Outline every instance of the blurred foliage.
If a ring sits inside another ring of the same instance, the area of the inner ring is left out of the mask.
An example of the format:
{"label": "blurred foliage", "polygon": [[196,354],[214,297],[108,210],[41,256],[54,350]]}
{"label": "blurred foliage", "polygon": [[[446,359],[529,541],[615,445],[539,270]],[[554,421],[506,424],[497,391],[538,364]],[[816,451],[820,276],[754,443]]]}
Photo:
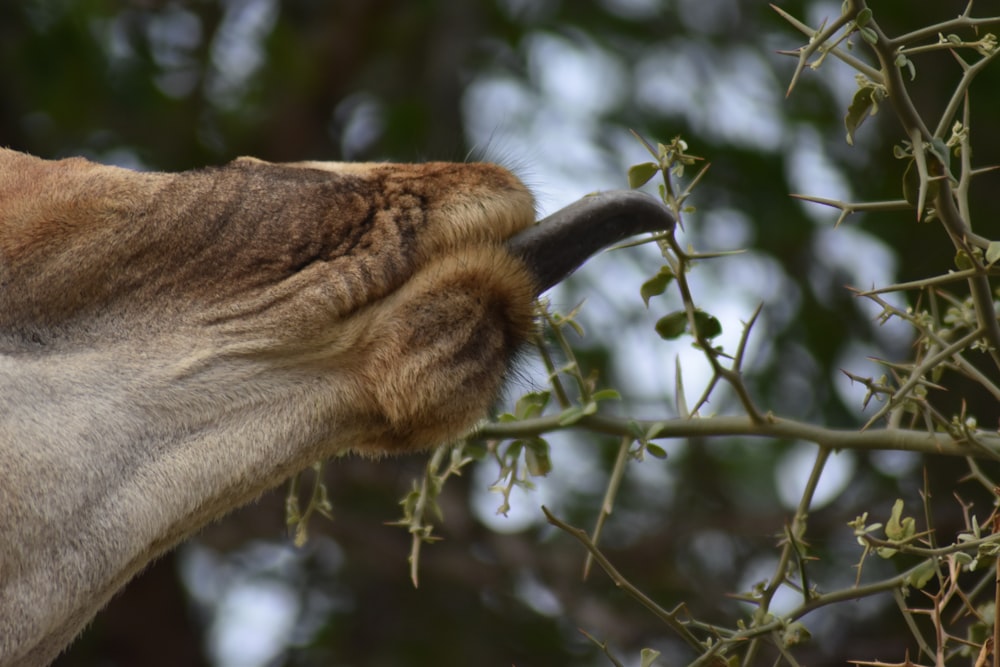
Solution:
{"label": "blurred foliage", "polygon": [[[632,130],[664,140],[683,134],[698,155],[712,156],[710,174],[697,190],[688,238],[699,249],[748,248],[756,270],[705,283],[703,290],[758,292],[764,307],[747,387],[762,408],[831,426],[855,427],[865,419],[837,387],[844,353],[858,350],[892,360],[908,356],[913,338],[885,336],[844,287],[865,274],[827,248],[831,222],[787,195],[809,185],[810,195],[842,180],[856,201],[898,199],[905,166],[890,150],[903,138],[890,113],[879,113],[857,131],[853,148],[844,142],[844,115],[855,85],[806,72],[788,100],[767,101],[786,87],[795,62],[774,52],[799,46],[803,39],[764,3],[741,0],[370,0],[213,0],[193,1],[26,0],[0,3],[0,144],[46,157],[81,155],[128,166],[170,170],[194,168],[248,154],[271,160],[462,159],[483,140],[469,129],[491,110],[472,106],[471,88],[484,81],[514,82],[539,102],[496,129],[503,134],[530,136],[560,70],[539,45],[556,44],[617,63],[609,95],[593,108],[592,163],[577,165],[575,146],[559,146],[567,172],[620,173],[619,182],[581,183],[579,192],[625,186]],[[270,665],[605,665],[609,658],[580,629],[635,665],[644,646],[661,650],[660,665],[690,659],[653,617],[596,571],[581,584],[584,551],[564,535],[538,522],[510,535],[492,531],[470,504],[474,476],[451,478],[438,501],[446,520],[437,533],[446,539],[423,552],[419,590],[409,582],[407,534],[381,524],[398,518],[397,503],[426,464],[414,458],[380,462],[337,460],[324,468],[334,519],[312,521],[310,541],[291,563],[270,569],[251,556],[260,545],[282,543],[284,495],[280,490],[205,532],[198,542],[161,561],[128,588],[60,661],[59,665],[216,664],[222,618],[202,577],[183,587],[176,563],[216,553],[220,581],[279,581],[297,602],[295,622]],[[695,438],[667,443],[668,461],[647,461],[625,477],[600,545],[617,568],[668,609],[683,600],[697,618],[724,620],[746,607],[729,595],[769,576],[792,509],[782,502],[780,468],[795,455],[794,442]],[[913,458],[848,452],[850,482],[831,503],[810,512],[808,530],[817,576],[833,587],[851,583],[858,554],[847,520],[868,511],[885,521],[897,497],[918,508],[921,494],[936,498],[934,526],[948,540],[967,526],[955,492],[986,516],[993,498],[959,479],[969,471],[961,459],[926,457],[926,482]],[[658,311],[645,314],[638,286],[584,272],[562,294],[570,303],[584,296],[613,314],[590,322],[576,359],[625,396],[617,411],[637,416],[673,415],[674,397],[635,392],[617,332],[639,323],[651,338]],[[813,638],[798,654],[803,663],[818,664],[878,656],[900,657],[909,645],[903,623],[889,595],[850,607],[832,606],[806,618]],[[843,224],[884,249],[889,281],[922,279],[952,265],[953,249],[939,225],[916,225],[909,212],[853,215]],[[619,440],[567,437],[551,443],[590,463],[579,478],[558,486],[559,516],[575,525],[592,526],[617,456]],[[1000,152],[1000,67],[981,73],[971,111],[979,164],[997,163]],[[916,56],[916,105],[939,114],[962,72],[946,59]],[[943,414],[966,412],[991,429],[1000,419],[995,399],[958,377],[945,378],[948,392],[933,392]],[[913,9],[909,3],[876,3],[881,28],[896,33],[955,16],[966,3],[947,0]],[[970,210],[977,220],[995,221],[997,174],[985,174],[970,194]],[[783,2],[781,8],[814,24],[839,15],[839,3]],[[714,92],[725,75],[725,86],[771,84],[744,92],[739,101],[762,104],[738,110]],[[666,378],[674,377],[671,354],[645,360]],[[828,171],[804,169],[802,149],[823,157]],[[656,275],[657,264],[641,260],[621,275]],[[736,211],[744,228],[701,223]],[[710,408],[722,412],[738,403],[733,395],[718,395]],[[726,270],[712,260],[696,267],[694,275]],[[895,564],[886,560],[865,565],[888,576]],[[738,118],[773,112],[749,125]]]}

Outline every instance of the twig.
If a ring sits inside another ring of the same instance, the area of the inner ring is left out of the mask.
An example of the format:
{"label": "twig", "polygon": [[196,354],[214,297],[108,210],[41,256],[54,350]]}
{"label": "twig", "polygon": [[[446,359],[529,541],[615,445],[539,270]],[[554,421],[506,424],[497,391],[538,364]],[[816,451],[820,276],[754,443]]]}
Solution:
{"label": "twig", "polygon": [[615,585],[648,609],[658,618],[671,628],[692,648],[700,653],[703,647],[699,641],[674,614],[665,610],[626,579],[610,562],[589,538],[585,531],[571,526],[554,516],[547,507],[542,506],[542,510],[548,521],[579,541],[589,552],[597,563],[608,575]]}
{"label": "twig", "polygon": [[895,42],[899,44],[906,44],[927,39],[936,39],[939,34],[965,29],[973,29],[995,27],[1000,27],[1000,17],[977,18],[969,18],[966,13],[957,18],[921,28],[897,37]]}
{"label": "twig", "polygon": [[957,86],[939,120],[934,132],[934,137],[943,138],[951,126],[960,105],[965,98],[973,79],[1000,53],[1000,48],[983,57],[973,65],[964,67],[965,71],[962,79]]}
{"label": "twig", "polygon": [[858,292],[857,296],[870,296],[887,293],[933,287],[969,279],[979,273],[978,269],[966,269],[957,271],[951,271],[945,274],[923,279],[894,284],[879,288]]}
{"label": "twig", "polygon": [[[823,43],[852,19],[842,15],[831,26],[821,31],[811,28],[772,3],[770,7],[799,31],[810,37],[810,44],[799,50],[799,57],[800,61],[790,83],[788,91],[792,90],[809,56],[821,47]],[[838,48],[832,48],[827,51],[853,68],[862,73],[874,82],[881,83],[882,75],[879,71]]]}
{"label": "twig", "polygon": [[[610,476],[603,501],[591,537],[591,541],[596,546],[599,542],[601,532],[606,521],[613,511],[614,500],[616,496],[625,471],[629,456],[629,451],[633,438],[629,436],[621,438],[616,460]],[[593,554],[588,552],[583,571],[583,580],[587,579],[593,563]]]}
{"label": "twig", "polygon": [[897,389],[892,398],[883,405],[866,423],[863,429],[867,429],[887,412],[909,398],[911,392],[916,386],[924,381],[924,375],[929,372],[940,363],[957,353],[965,349],[984,334],[981,329],[976,329],[934,354],[930,355],[917,366],[913,368],[907,381]]}
{"label": "twig", "polygon": [[[820,478],[831,451],[827,446],[819,446],[815,460],[789,529],[790,537],[785,543],[769,584],[764,590],[755,614],[755,624],[761,623],[770,615],[769,608],[776,593],[786,581],[788,567],[799,537],[804,533],[809,509]],[[758,648],[758,639],[754,639],[748,648],[743,661],[745,667],[752,665]],[[809,590],[803,590],[806,604],[809,600]]]}

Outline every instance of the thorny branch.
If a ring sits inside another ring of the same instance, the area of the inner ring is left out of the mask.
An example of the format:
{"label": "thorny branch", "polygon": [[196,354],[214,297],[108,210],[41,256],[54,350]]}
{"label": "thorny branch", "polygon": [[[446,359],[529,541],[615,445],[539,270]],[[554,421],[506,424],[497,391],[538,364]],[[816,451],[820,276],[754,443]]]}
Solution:
{"label": "thorny branch", "polygon": [[[697,655],[691,665],[754,664],[765,644],[772,646],[781,664],[797,665],[793,650],[809,634],[801,624],[812,610],[890,592],[921,655],[941,666],[970,647],[982,665],[1000,639],[1000,626],[983,612],[983,599],[1000,605],[1000,527],[996,515],[980,524],[965,505],[966,530],[950,543],[935,533],[926,482],[921,532],[898,500],[887,523],[868,523],[866,514],[849,523],[862,550],[856,585],[828,591],[813,583],[807,521],[819,482],[832,451],[897,451],[965,458],[973,479],[996,496],[1000,491],[977,461],[1000,460],[1000,432],[980,429],[971,415],[944,415],[924,397],[942,368],[957,371],[1000,400],[1000,382],[968,359],[971,350],[986,351],[1000,370],[1000,329],[990,280],[1000,274],[1000,244],[974,232],[967,198],[972,178],[988,169],[972,167],[968,108],[972,82],[998,53],[996,37],[982,31],[1000,26],[1000,17],[971,18],[972,1],[960,16],[895,37],[887,35],[864,0],[845,0],[841,16],[815,29],[774,6],[775,11],[810,39],[802,48],[785,52],[797,58],[789,95],[805,69],[819,69],[830,54],[859,73],[863,95],[888,97],[905,138],[898,156],[910,159],[917,179],[916,192],[890,201],[850,203],[797,194],[800,199],[840,209],[838,226],[852,214],[914,209],[916,220],[940,220],[960,258],[958,269],[922,279],[856,292],[882,307],[881,322],[894,317],[909,324],[918,335],[911,362],[887,364],[888,374],[879,380],[848,374],[883,404],[860,430],[833,428],[773,415],[759,408],[743,379],[743,362],[760,306],[747,321],[732,357],[713,343],[719,322],[703,311],[687,277],[696,260],[725,255],[684,250],[677,238],[693,187],[706,175],[705,166],[682,188],[683,171],[697,162],[681,138],[656,146],[640,138],[653,159],[630,170],[633,186],[662,175],[661,195],[678,221],[677,229],[654,237],[663,255],[665,268],[641,290],[646,301],[675,285],[683,308],[659,321],[657,331],[664,338],[689,335],[713,371],[703,395],[688,408],[679,361],[676,372],[676,416],[651,421],[612,416],[599,410],[599,402],[618,395],[598,388],[596,379],[582,370],[562,329],[578,328],[573,317],[539,311],[566,361],[559,367],[543,345],[539,346],[552,390],[524,396],[513,413],[476,429],[465,444],[435,453],[425,479],[408,498],[406,525],[414,536],[414,578],[419,545],[430,538],[430,526],[425,517],[444,478],[473,460],[462,452],[471,443],[486,442],[500,464],[506,502],[511,486],[528,483],[524,469],[548,469],[521,457],[545,455],[547,435],[569,428],[618,438],[618,455],[591,534],[543,511],[549,522],[580,542],[586,551],[586,569],[595,562],[623,592],[648,610]],[[752,437],[766,443],[796,441],[816,444],[812,469],[795,511],[784,531],[773,575],[751,591],[734,597],[752,605],[750,614],[725,627],[693,618],[681,602],[670,610],[637,587],[617,569],[597,544],[630,461],[665,454],[655,440]],[[914,103],[903,73],[914,71],[911,54],[951,54],[964,72],[937,123],[928,123]],[[737,397],[742,414],[703,417],[698,413],[723,384]],[[906,559],[895,575],[863,582],[863,561],[873,556]],[[960,637],[948,629],[962,618],[989,629],[979,640]],[[795,591],[802,601],[790,611],[773,612],[774,597],[783,589]],[[917,307],[904,309],[891,304],[881,296],[891,293],[916,294]],[[875,64],[845,50],[859,34]],[[958,177],[951,172],[950,152],[960,157]],[[946,291],[964,284],[969,288],[965,298]],[[443,452],[450,451],[453,463],[442,474]],[[587,634],[615,665],[606,644]],[[849,134],[866,116],[848,117]],[[980,579],[971,587],[961,583],[973,574]],[[954,32],[973,33],[973,40],[954,36]],[[548,408],[549,395],[555,395],[555,413]],[[970,51],[979,55],[972,63],[963,56]],[[930,619],[933,632],[928,633],[923,619]]]}

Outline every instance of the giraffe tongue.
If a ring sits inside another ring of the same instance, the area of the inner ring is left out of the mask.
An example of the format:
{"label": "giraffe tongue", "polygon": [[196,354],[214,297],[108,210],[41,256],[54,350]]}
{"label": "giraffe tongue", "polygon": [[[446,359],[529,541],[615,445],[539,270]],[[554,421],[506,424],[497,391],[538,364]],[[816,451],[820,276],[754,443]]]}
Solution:
{"label": "giraffe tongue", "polygon": [[508,240],[506,244],[509,251],[524,260],[534,275],[539,294],[566,278],[593,254],[607,246],[643,232],[664,231],[673,228],[675,221],[665,206],[647,194],[635,191],[609,191],[585,197],[556,212]]}

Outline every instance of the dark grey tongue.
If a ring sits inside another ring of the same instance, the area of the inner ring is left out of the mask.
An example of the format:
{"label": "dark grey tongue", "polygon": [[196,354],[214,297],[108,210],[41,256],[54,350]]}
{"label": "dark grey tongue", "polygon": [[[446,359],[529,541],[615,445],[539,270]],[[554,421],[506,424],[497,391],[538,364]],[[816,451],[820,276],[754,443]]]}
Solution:
{"label": "dark grey tongue", "polygon": [[665,231],[673,228],[675,221],[668,209],[660,202],[648,195],[637,191],[611,191],[588,196],[556,212],[508,240],[506,244],[511,253],[523,259],[536,278],[539,294],[566,278],[594,253],[608,246],[643,232]]}

